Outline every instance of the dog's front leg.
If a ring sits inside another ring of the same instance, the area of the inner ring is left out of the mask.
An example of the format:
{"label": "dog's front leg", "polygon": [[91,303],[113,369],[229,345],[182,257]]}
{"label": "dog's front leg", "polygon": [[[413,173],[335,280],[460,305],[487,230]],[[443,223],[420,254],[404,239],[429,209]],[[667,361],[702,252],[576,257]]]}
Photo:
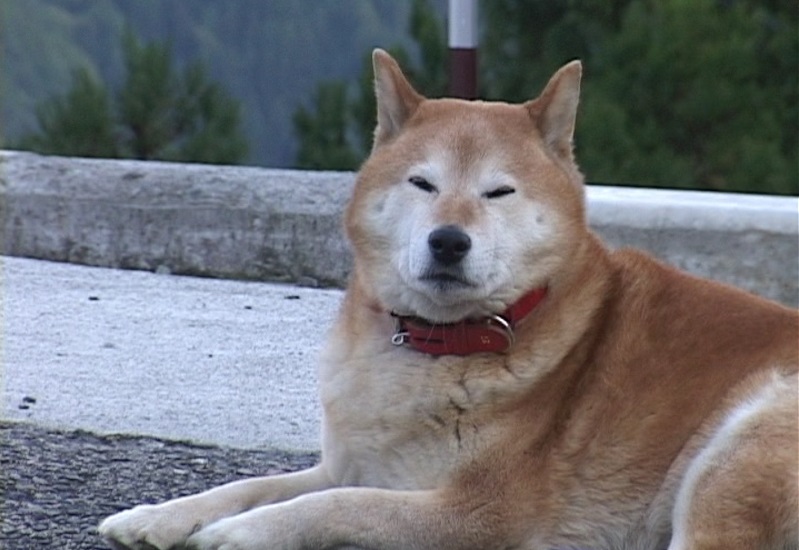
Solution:
{"label": "dog's front leg", "polygon": [[360,548],[372,550],[450,550],[485,549],[502,542],[497,536],[507,528],[502,522],[507,516],[498,512],[499,501],[477,502],[462,498],[450,499],[445,491],[398,491],[368,488],[338,488],[302,496],[287,502],[262,507],[215,523],[193,535],[186,546],[193,550],[311,550],[349,548]]}
{"label": "dog's front leg", "polygon": [[202,493],[176,499],[155,505],[141,505],[109,517],[100,524],[98,532],[117,550],[138,550],[149,549],[166,550],[182,546],[191,534],[223,518],[229,517],[265,504],[284,501],[305,493],[327,489],[333,485],[321,465],[314,468],[290,474],[242,480],[218,487]]}

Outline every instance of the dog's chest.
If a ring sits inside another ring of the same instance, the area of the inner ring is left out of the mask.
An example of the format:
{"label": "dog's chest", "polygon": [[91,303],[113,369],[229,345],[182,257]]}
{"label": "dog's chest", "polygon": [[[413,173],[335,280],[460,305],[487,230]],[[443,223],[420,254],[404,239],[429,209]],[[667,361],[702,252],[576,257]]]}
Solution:
{"label": "dog's chest", "polygon": [[472,457],[491,440],[496,427],[484,412],[483,394],[466,380],[467,364],[455,358],[437,359],[411,351],[390,349],[385,353],[338,363],[323,363],[320,379],[322,403],[325,410],[323,448],[325,458],[340,483],[371,485],[407,489],[429,488],[441,484],[461,465]]}

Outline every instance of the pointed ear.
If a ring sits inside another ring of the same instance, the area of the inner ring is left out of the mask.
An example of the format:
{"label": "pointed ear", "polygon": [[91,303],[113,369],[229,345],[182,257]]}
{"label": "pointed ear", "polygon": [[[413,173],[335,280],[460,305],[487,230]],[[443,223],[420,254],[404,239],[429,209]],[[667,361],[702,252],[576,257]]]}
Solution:
{"label": "pointed ear", "polygon": [[415,91],[403,74],[398,64],[388,53],[381,49],[375,49],[372,54],[375,79],[375,88],[377,108],[377,126],[375,130],[374,146],[390,141],[401,129],[425,98]]}
{"label": "pointed ear", "polygon": [[525,106],[536,124],[545,143],[553,151],[560,156],[572,160],[572,143],[579,97],[582,66],[578,59],[565,65],[552,76],[544,90],[538,98],[527,102]]}

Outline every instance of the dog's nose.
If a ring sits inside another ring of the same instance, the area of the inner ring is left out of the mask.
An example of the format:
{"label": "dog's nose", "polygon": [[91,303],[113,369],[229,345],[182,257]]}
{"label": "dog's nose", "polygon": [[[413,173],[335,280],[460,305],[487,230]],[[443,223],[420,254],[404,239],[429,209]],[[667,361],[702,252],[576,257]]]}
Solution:
{"label": "dog's nose", "polygon": [[468,234],[463,231],[460,227],[453,225],[446,225],[436,229],[429,234],[428,241],[428,245],[434,259],[444,265],[452,265],[462,260],[468,253],[471,247],[471,240]]}

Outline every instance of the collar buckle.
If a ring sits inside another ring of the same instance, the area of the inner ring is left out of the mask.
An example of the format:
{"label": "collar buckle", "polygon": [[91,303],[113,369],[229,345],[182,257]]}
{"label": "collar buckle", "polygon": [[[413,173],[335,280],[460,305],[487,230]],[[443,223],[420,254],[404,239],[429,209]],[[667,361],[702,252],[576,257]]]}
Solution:
{"label": "collar buckle", "polygon": [[399,330],[391,337],[391,343],[395,346],[401,346],[409,342],[410,334],[408,331]]}
{"label": "collar buckle", "polygon": [[500,315],[495,314],[487,317],[485,320],[487,326],[492,329],[498,329],[498,332],[504,336],[507,341],[507,345],[506,350],[512,346],[515,342],[515,335],[511,323]]}

